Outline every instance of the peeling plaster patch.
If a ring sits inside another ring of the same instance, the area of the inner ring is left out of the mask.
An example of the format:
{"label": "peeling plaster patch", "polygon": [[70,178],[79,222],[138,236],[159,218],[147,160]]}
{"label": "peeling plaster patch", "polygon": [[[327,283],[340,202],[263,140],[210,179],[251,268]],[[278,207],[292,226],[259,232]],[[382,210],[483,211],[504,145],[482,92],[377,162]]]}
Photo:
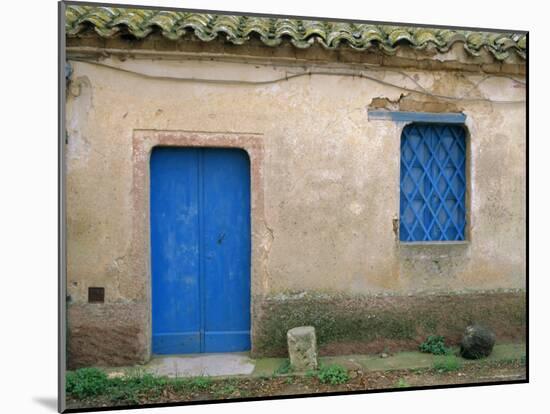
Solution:
{"label": "peeling plaster patch", "polygon": [[411,97],[408,97],[400,102],[400,110],[404,111],[415,112],[424,112],[447,113],[455,113],[462,112],[463,106],[458,103],[449,101],[435,99],[429,98],[415,99]]}
{"label": "peeling plaster patch", "polygon": [[394,215],[392,218],[392,229],[395,236],[395,240],[398,241],[399,239],[399,220],[396,214],[394,214]]}
{"label": "peeling plaster patch", "polygon": [[121,287],[121,282],[124,283],[125,282],[124,277],[127,272],[126,259],[126,255],[121,255],[123,256],[116,257],[107,267],[105,271],[108,278],[112,279],[112,286],[114,289],[107,292],[109,302],[126,303],[130,303],[123,293]]}
{"label": "peeling plaster patch", "polygon": [[383,96],[374,97],[367,107],[367,111],[385,110],[397,112],[401,111],[408,112],[415,112],[452,113],[461,112],[463,108],[460,104],[454,102],[407,93],[408,94],[401,94],[398,99],[393,100]]}
{"label": "peeling plaster patch", "polygon": [[[90,114],[93,110],[93,96],[91,83],[87,76],[79,77],[72,81],[69,90],[69,95],[67,101],[67,121],[66,125],[67,131],[67,159],[70,161],[86,160],[90,153],[91,145],[86,135]],[[67,170],[71,171],[73,166],[73,162],[67,162]]]}
{"label": "peeling plaster patch", "polygon": [[405,97],[409,95],[409,93],[401,93],[397,99],[393,99],[386,97],[373,97],[368,105],[368,109],[386,109],[394,111],[399,110],[400,106],[399,105],[400,101]]}
{"label": "peeling plaster patch", "polygon": [[265,276],[263,282],[263,286],[264,292],[268,292],[269,288],[269,283],[271,276],[269,269],[269,260],[270,254],[274,240],[274,232],[272,228],[266,224],[264,224],[267,231],[266,237],[262,238],[261,247],[263,250],[262,264],[263,262],[264,272]]}

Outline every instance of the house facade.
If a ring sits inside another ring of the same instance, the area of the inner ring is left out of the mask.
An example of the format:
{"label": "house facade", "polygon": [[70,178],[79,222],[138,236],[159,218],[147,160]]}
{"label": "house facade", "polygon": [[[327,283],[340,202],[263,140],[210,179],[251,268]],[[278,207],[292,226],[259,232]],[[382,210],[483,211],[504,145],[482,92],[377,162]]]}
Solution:
{"label": "house facade", "polygon": [[456,344],[468,322],[484,323],[496,332],[497,341],[521,341],[526,335],[526,35],[383,25],[69,5],[66,10],[67,87],[66,106],[67,315],[69,367],[141,364],[156,354],[249,351],[254,355],[284,355],[288,328],[312,324],[316,329],[321,354],[369,353],[413,348],[429,334],[439,334]]}

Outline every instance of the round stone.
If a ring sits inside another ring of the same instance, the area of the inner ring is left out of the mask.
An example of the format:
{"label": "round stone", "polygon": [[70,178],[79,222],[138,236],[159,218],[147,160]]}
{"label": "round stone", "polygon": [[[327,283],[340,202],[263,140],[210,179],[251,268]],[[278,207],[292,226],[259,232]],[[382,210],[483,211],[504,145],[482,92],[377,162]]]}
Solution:
{"label": "round stone", "polygon": [[467,327],[462,338],[460,346],[460,354],[463,358],[472,359],[478,359],[486,357],[491,354],[495,341],[495,334],[489,329],[483,326],[476,324]]}

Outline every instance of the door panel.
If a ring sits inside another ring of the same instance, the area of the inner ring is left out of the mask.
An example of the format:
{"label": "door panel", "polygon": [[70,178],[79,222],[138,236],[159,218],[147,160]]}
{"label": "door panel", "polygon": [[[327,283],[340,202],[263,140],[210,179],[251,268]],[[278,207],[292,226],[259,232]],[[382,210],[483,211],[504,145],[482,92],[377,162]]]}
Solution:
{"label": "door panel", "polygon": [[250,234],[250,197],[249,162],[247,154],[243,151],[228,151],[224,149],[213,149],[205,152],[203,161],[204,169],[204,247],[205,259],[204,263],[205,307],[205,352],[250,349],[249,329],[250,325],[250,280],[249,276],[250,262],[250,238],[246,236]]}
{"label": "door panel", "polygon": [[196,310],[200,304],[199,279],[199,258],[198,253],[199,237],[198,182],[197,165],[199,153],[197,149],[158,148],[153,151],[151,158],[151,244],[153,283],[152,287],[153,349],[155,353],[177,353],[180,348],[184,348],[187,352],[200,352],[200,315]]}
{"label": "door panel", "polygon": [[243,351],[250,349],[250,175],[248,155],[243,151],[235,149],[177,148],[154,148],[151,158],[151,233],[153,353],[160,354]]}

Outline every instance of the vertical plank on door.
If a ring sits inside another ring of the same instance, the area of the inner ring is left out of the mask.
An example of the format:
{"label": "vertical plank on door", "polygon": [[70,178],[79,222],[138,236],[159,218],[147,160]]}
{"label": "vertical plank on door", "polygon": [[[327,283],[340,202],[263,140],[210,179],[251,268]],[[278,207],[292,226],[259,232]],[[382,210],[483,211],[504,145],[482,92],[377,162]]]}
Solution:
{"label": "vertical plank on door", "polygon": [[200,352],[200,315],[196,308],[200,305],[199,286],[199,263],[198,250],[199,240],[198,169],[199,149],[183,148],[161,148],[154,148],[151,158],[151,189],[150,193],[151,217],[152,303],[153,353],[162,354]]}
{"label": "vertical plank on door", "polygon": [[219,352],[242,351],[250,349],[250,165],[247,152],[237,149],[205,149],[203,161],[204,187],[204,202],[203,209],[204,218],[203,240],[204,280],[205,286],[204,352]]}

